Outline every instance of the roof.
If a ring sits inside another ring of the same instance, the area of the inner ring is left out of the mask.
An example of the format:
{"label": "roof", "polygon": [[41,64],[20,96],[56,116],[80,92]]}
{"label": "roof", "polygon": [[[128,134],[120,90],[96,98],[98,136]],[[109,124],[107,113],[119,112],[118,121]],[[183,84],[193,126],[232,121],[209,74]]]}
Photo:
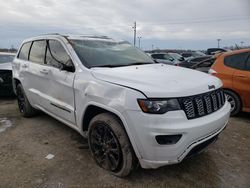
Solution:
{"label": "roof", "polygon": [[58,38],[62,38],[68,40],[72,39],[73,40],[91,40],[98,41],[115,42],[122,42],[125,40],[116,40],[106,36],[100,35],[89,35],[71,34],[66,34],[52,33],[48,33],[50,34],[46,34],[33,37],[28,38],[23,41],[23,43],[24,43],[36,40],[41,40],[45,38],[51,38],[49,37]]}
{"label": "roof", "polygon": [[250,48],[247,48],[245,49],[236,50],[232,51],[219,53],[217,57],[220,56],[225,56],[232,55],[245,52],[250,52]]}

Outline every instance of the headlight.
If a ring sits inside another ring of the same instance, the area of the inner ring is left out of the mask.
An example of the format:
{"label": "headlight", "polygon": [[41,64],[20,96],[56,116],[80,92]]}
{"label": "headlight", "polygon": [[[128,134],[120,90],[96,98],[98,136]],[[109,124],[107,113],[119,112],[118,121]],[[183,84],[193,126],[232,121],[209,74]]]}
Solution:
{"label": "headlight", "polygon": [[148,113],[157,114],[161,114],[165,113],[169,111],[180,110],[180,106],[178,100],[176,99],[163,99],[165,100],[157,99],[138,99],[138,103],[141,108],[143,112]]}

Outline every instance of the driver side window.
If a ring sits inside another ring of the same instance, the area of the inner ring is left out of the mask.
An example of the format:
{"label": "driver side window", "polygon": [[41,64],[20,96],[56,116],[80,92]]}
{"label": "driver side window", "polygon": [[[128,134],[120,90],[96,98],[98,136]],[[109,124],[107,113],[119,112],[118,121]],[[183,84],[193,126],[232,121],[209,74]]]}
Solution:
{"label": "driver side window", "polygon": [[68,63],[71,62],[69,55],[67,53],[64,48],[59,41],[53,40],[49,40],[47,41],[46,58],[46,64],[51,66],[54,67],[59,68],[59,69],[63,67],[63,64],[67,66],[68,66]]}

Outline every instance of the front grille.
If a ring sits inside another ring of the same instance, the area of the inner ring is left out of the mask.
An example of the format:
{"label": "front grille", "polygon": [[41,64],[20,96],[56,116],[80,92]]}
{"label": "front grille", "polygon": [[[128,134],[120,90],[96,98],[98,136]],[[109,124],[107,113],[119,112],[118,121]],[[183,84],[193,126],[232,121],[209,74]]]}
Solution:
{"label": "front grille", "polygon": [[225,101],[225,96],[222,88],[219,89],[215,90],[210,92],[198,95],[187,97],[180,98],[179,100],[181,107],[184,111],[188,119],[192,119],[204,116],[214,112],[218,110],[224,105]]}

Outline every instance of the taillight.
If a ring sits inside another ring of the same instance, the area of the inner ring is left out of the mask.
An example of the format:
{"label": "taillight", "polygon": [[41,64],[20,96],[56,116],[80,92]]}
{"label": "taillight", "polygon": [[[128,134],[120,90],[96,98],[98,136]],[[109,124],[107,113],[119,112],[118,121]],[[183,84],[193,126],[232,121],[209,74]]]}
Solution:
{"label": "taillight", "polygon": [[208,74],[212,75],[216,75],[218,73],[216,71],[210,68],[208,72]]}

